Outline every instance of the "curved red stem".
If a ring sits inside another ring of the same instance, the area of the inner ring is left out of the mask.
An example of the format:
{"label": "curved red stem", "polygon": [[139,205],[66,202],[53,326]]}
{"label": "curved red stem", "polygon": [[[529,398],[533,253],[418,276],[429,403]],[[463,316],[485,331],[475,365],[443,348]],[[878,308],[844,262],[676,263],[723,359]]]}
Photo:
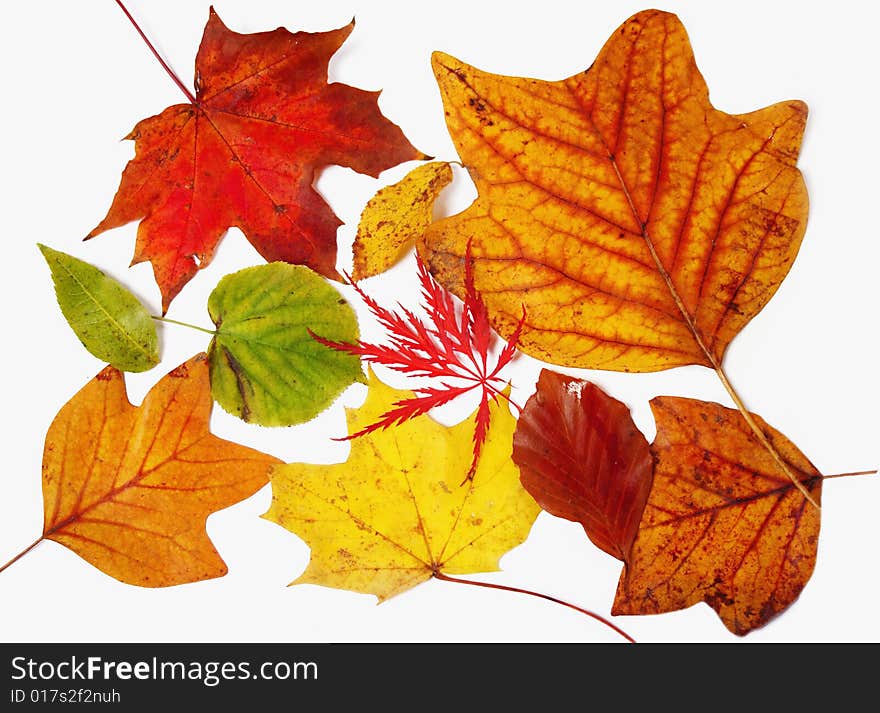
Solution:
{"label": "curved red stem", "polygon": [[436,571],[432,574],[437,579],[450,582],[529,595],[556,603],[574,610],[593,618],[613,630],[631,643],[636,643],[635,639],[613,623],[596,613],[552,596],[520,588],[474,580],[460,579]]}

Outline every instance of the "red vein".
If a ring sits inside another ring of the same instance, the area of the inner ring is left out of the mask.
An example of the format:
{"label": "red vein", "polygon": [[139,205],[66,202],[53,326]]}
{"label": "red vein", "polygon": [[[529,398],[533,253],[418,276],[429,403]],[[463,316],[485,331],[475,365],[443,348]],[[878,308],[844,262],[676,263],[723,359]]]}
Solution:
{"label": "red vein", "polygon": [[[730,382],[723,367],[706,345],[696,325],[693,317],[685,305],[670,275],[662,263],[657,253],[652,239],[647,230],[647,226],[643,225],[642,234],[656,265],[681,313],[684,320],[696,343],[717,375],[746,422],[763,446],[773,458],[782,471],[810,503],[818,509],[822,509],[812,495],[800,482],[748,410],[738,393]],[[615,159],[610,155],[610,160],[623,189],[633,215],[637,217],[638,212]]]}

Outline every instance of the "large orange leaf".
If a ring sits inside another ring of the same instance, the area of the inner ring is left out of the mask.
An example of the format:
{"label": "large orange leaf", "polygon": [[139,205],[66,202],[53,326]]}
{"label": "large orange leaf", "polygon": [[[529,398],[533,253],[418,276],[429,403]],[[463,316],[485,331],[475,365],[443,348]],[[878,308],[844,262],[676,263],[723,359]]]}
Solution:
{"label": "large orange leaf", "polygon": [[193,103],[175,105],[137,124],[128,137],[136,142],[136,155],[126,168],[108,214],[88,237],[141,218],[133,262],[151,261],[162,295],[165,309],[187,281],[210,262],[219,239],[230,226],[239,227],[262,256],[268,260],[304,264],[329,277],[335,277],[337,217],[312,186],[317,168],[336,163],[373,176],[400,162],[424,157],[409,144],[399,128],[382,116],[377,105],[378,94],[327,81],[327,62],[353,30],[353,24],[326,33],[291,33],[283,28],[255,34],[241,34],[229,31],[212,8],[196,59],[196,90]]}
{"label": "large orange leaf", "polygon": [[805,104],[791,100],[740,116],[713,109],[683,26],[674,15],[649,9],[632,17],[613,34],[589,69],[562,81],[544,81],[488,74],[443,53],[434,53],[433,64],[442,95],[449,131],[476,185],[479,197],[466,211],[430,226],[420,248],[440,282],[461,295],[466,248],[472,245],[477,289],[485,300],[495,327],[506,337],[514,331],[524,304],[528,317],[519,343],[522,350],[553,364],[631,371],[652,371],[691,363],[717,367],[729,342],[772,296],[792,264],[805,231],[808,203],[803,180],[795,165],[807,112]]}
{"label": "large orange leaf", "polygon": [[[656,462],[653,485],[630,557],[619,583],[613,610],[614,614],[649,614],[681,609],[705,600],[733,633],[742,635],[762,625],[789,605],[800,593],[814,569],[821,514],[787,478],[779,475],[775,460],[761,445],[737,412],[716,404],[682,398],[658,397],[651,401],[658,432],[652,447]],[[817,503],[821,494],[822,476],[789,440],[758,417],[753,416]]]}
{"label": "large orange leaf", "polygon": [[228,570],[205,532],[207,515],[248,497],[268,482],[268,470],[278,459],[212,435],[208,430],[212,401],[206,357],[201,353],[167,374],[147,395],[139,408],[128,403],[122,372],[108,365],[58,412],[46,436],[43,462],[44,538],[61,543],[106,573],[126,583],[158,587],[222,576]]}

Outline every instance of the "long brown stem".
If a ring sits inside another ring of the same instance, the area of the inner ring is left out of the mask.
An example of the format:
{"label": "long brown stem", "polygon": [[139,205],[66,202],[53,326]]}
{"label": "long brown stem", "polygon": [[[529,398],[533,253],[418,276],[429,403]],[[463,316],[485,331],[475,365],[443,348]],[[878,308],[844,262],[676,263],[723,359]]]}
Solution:
{"label": "long brown stem", "polygon": [[44,540],[43,535],[27,547],[16,555],[11,559],[0,567],[0,573],[12,565],[27,554]]}
{"label": "long brown stem", "polygon": [[851,477],[857,476],[877,474],[878,471],[876,470],[868,470],[853,472],[834,474],[821,476],[824,481],[825,480],[834,478]]}
{"label": "long brown stem", "polygon": [[635,639],[611,622],[600,615],[593,612],[552,596],[520,588],[474,580],[460,579],[435,571],[433,576],[439,580],[485,588],[493,589],[528,595],[550,601],[572,609],[595,619],[613,630],[631,643],[636,643]]}
{"label": "long brown stem", "polygon": [[745,406],[742,400],[730,382],[721,364],[716,361],[709,351],[705,350],[710,357],[715,371],[733,401],[748,425],[761,443],[774,459],[782,471],[792,482],[795,486],[813,506],[820,510],[819,504],[782,458],[778,451],[772,444]]}
{"label": "long brown stem", "polygon": [[609,158],[634,216],[642,226],[642,236],[648,248],[657,269],[664,281],[686,324],[698,346],[717,375],[749,427],[762,445],[770,454],[784,474],[814,507],[821,509],[819,504],[787,464],[759,426],[730,382],[722,365],[705,343],[694,319],[686,307],[669,273],[663,264],[647,231],[647,224],[641,219],[613,155],[609,151]]}
{"label": "long brown stem", "polygon": [[198,103],[191,91],[186,87],[176,74],[164,60],[153,45],[121,0],[116,0],[116,2],[143,40],[147,46],[163,68],[184,94],[189,102],[194,105]]}

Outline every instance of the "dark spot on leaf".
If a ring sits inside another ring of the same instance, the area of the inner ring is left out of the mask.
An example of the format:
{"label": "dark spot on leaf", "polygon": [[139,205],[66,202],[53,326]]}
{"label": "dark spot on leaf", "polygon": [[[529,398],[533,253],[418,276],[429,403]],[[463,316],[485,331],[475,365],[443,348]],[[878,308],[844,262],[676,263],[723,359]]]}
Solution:
{"label": "dark spot on leaf", "polygon": [[251,413],[250,407],[248,402],[249,396],[245,374],[240,364],[226,347],[223,347],[223,355],[230,369],[233,373],[236,379],[236,384],[241,400],[241,419],[247,422],[250,419]]}
{"label": "dark spot on leaf", "polygon": [[189,374],[189,370],[187,364],[185,363],[180,365],[171,371],[168,376],[172,378],[187,378]]}

